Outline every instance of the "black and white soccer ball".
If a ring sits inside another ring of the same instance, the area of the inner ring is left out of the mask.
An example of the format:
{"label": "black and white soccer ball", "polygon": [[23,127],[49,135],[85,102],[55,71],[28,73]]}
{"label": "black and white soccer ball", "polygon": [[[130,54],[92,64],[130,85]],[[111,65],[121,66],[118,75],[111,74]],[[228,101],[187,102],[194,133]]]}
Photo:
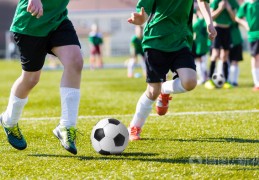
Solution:
{"label": "black and white soccer ball", "polygon": [[97,152],[103,155],[117,154],[121,154],[124,151],[128,144],[129,138],[129,133],[125,125],[120,122],[119,120],[112,118],[106,118],[101,120],[93,127],[91,135],[91,140],[92,146],[96,152]]}
{"label": "black and white soccer ball", "polygon": [[214,73],[212,76],[212,80],[214,84],[217,88],[222,88],[222,86],[223,86],[225,82],[225,78],[223,74],[221,73]]}

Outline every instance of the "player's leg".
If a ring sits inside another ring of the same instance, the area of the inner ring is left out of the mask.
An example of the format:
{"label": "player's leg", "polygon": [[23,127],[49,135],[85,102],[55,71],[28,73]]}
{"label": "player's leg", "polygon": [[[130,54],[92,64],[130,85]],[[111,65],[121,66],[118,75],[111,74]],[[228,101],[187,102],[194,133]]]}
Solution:
{"label": "player's leg", "polygon": [[[196,87],[197,81],[196,68],[194,59],[191,53],[188,48],[185,48],[171,54],[171,69],[174,73],[176,70],[176,72],[178,76],[174,77],[173,80],[171,80],[167,81],[162,84],[161,94],[159,96],[157,100],[156,106],[156,110],[159,115],[163,115],[166,114],[167,110],[168,110],[169,100],[171,100],[170,94],[174,94],[183,93],[191,90]],[[177,54],[177,56],[174,55]]]}
{"label": "player's leg", "polygon": [[140,135],[141,129],[143,126],[146,120],[152,109],[152,105],[155,101],[161,92],[161,85],[166,79],[166,74],[168,73],[169,69],[169,65],[170,63],[166,57],[166,53],[156,50],[152,49],[148,49],[145,56],[145,60],[147,68],[147,75],[146,80],[148,84],[147,87],[146,91],[142,94],[137,103],[136,110],[133,118],[130,124],[129,128],[130,140],[138,140],[140,139]]}
{"label": "player's leg", "polygon": [[143,76],[146,77],[146,67],[144,54],[142,55],[141,56],[141,60],[139,62],[140,65],[142,70]]}
{"label": "player's leg", "polygon": [[140,136],[141,130],[144,124],[150,113],[151,112],[153,103],[154,103],[161,91],[161,83],[148,83],[146,91],[145,91],[139,99],[137,103],[135,113],[131,122],[130,123],[129,129],[130,139],[131,141],[140,139]]}
{"label": "player's leg", "polygon": [[91,70],[94,70],[96,67],[96,47],[93,45],[91,45],[90,50],[89,65]]}
{"label": "player's leg", "polygon": [[132,78],[133,76],[134,69],[136,62],[136,56],[132,56],[134,57],[130,58],[127,64],[127,77]]}
{"label": "player's leg", "polygon": [[253,91],[259,91],[259,40],[257,40],[255,41],[250,43],[251,63],[251,68],[252,74],[254,85]]}
{"label": "player's leg", "polygon": [[81,74],[83,66],[83,60],[82,55],[80,49],[80,44],[76,33],[72,24],[70,20],[64,20],[61,24],[50,36],[49,41],[49,51],[57,56],[61,62],[64,68],[60,84],[61,110],[61,117],[59,125],[52,131],[61,142],[63,147],[71,153],[76,154],[77,150],[75,145],[76,135],[76,124],[78,115],[78,111],[80,99],[80,90]]}
{"label": "player's leg", "polygon": [[1,114],[0,120],[3,126],[10,144],[17,149],[21,150],[26,148],[27,144],[18,126],[18,121],[22,113],[23,109],[27,102],[29,93],[38,82],[40,78],[41,70],[43,66],[47,52],[46,51],[46,39],[48,38],[42,37],[36,37],[23,35],[15,33],[14,38],[20,50],[21,56],[22,73],[18,79],[14,83],[11,90],[8,105],[4,113]]}
{"label": "player's leg", "polygon": [[234,86],[238,86],[238,82],[239,70],[238,61],[236,60],[231,60],[229,71],[229,75],[228,79],[229,83],[230,83]]}
{"label": "player's leg", "polygon": [[218,57],[219,59],[220,50],[215,48],[212,48],[210,63],[209,70],[208,79],[205,83],[205,85],[204,83],[205,88],[210,89],[214,89],[215,87],[215,86],[211,79],[212,79],[212,75],[214,74],[216,68],[216,64]]}
{"label": "player's leg", "polygon": [[103,61],[102,57],[101,48],[99,45],[97,48],[97,54],[96,59],[97,67],[99,68],[103,68]]}
{"label": "player's leg", "polygon": [[252,56],[251,61],[252,74],[254,85],[253,91],[259,91],[259,54],[258,54],[254,56]]}
{"label": "player's leg", "polygon": [[55,136],[61,136],[61,133],[65,131],[65,132],[69,134],[68,138],[72,138],[65,140],[68,142],[61,141],[63,146],[71,153],[76,154],[77,152],[74,142],[76,137],[76,128],[75,130],[78,114],[79,105],[80,99],[80,89],[81,73],[83,65],[83,59],[81,55],[79,46],[75,45],[69,45],[65,46],[55,47],[52,50],[55,55],[59,58],[64,67],[64,71],[62,77],[60,85],[61,105],[61,117],[59,126],[54,130]]}
{"label": "player's leg", "polygon": [[202,84],[202,82],[203,84],[205,80],[204,75],[205,74],[203,68],[202,61],[201,57],[196,57],[195,60],[196,67],[197,71],[198,81],[198,85]]}

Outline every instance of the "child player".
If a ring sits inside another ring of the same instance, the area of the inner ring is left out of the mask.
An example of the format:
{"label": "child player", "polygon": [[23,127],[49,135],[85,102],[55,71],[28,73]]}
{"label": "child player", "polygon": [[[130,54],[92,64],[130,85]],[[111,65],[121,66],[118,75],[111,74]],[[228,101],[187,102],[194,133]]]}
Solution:
{"label": "child player", "polygon": [[142,46],[143,32],[143,27],[138,25],[136,26],[135,27],[135,35],[131,38],[130,49],[131,57],[127,65],[128,77],[131,78],[133,77],[133,73],[135,65],[138,61],[138,56],[141,56],[141,61],[140,59],[139,63],[142,69],[143,75],[146,76],[146,67],[145,63],[144,54]]}
{"label": "child player", "polygon": [[[236,0],[213,0],[211,4],[211,8],[212,14],[211,12],[214,22],[214,24],[218,34],[214,41],[212,43],[212,51],[210,60],[211,60],[209,72],[209,76],[210,80],[208,80],[205,84],[205,88],[210,89],[214,89],[215,87],[211,79],[215,71],[217,65],[218,72],[223,74],[226,80],[228,79],[229,69],[229,59],[228,61],[229,56],[230,42],[231,41],[230,36],[230,28],[231,24],[235,21],[235,13],[239,6]],[[233,87],[227,82],[222,87],[227,89]],[[219,60],[218,64],[217,60]]]}
{"label": "child player", "polygon": [[230,66],[229,71],[228,82],[234,87],[238,86],[239,69],[239,65],[238,63],[243,60],[243,45],[242,47],[243,39],[237,22],[234,23],[233,22],[230,28],[231,38],[231,44],[229,52],[229,56]]}
{"label": "child player", "polygon": [[[145,54],[145,60],[147,67],[147,78],[146,76],[147,87],[145,92],[141,96],[137,103],[135,114],[129,126],[130,140],[139,140],[141,129],[150,113],[151,112],[153,103],[157,100],[156,107],[157,112],[160,116],[166,114],[171,93],[175,94],[190,91],[195,88],[197,82],[195,62],[191,51],[193,38],[192,29],[193,1],[187,0],[139,0],[137,4],[137,12],[131,14],[131,16],[128,20],[128,22],[136,25],[141,25],[146,22],[142,44]],[[214,39],[216,35],[209,9],[209,0],[198,0],[198,4],[206,22],[210,40]],[[166,75],[170,70],[177,73],[177,77],[172,80],[166,81]]]}
{"label": "child player", "polygon": [[[251,63],[251,68],[254,85],[253,91],[259,91],[259,0],[250,0],[245,2],[240,6],[240,7],[236,15],[236,21],[246,28],[248,36],[248,40],[250,43]],[[246,20],[242,19],[245,18]]]}
{"label": "child player", "polygon": [[19,150],[23,150],[27,147],[27,143],[19,128],[18,123],[24,107],[27,103],[29,94],[39,81],[40,77],[47,53],[55,55],[61,62],[64,67],[60,85],[61,107],[61,115],[59,125],[53,131],[54,135],[60,140],[63,147],[68,151],[74,154],[78,154],[75,142],[76,138],[76,125],[78,114],[78,110],[80,99],[80,91],[81,73],[83,66],[83,60],[80,49],[80,44],[75,30],[71,22],[67,16],[68,12],[67,7],[69,0],[57,0],[53,1],[39,0],[19,0],[17,8],[10,30],[14,33],[14,38],[19,48],[21,54],[20,58],[22,69],[21,75],[14,83],[11,89],[8,105],[6,109],[0,116],[0,123],[3,127],[9,143],[15,148]]}
{"label": "child player", "polygon": [[102,57],[101,46],[103,43],[103,39],[101,33],[99,31],[97,24],[93,24],[91,27],[91,30],[88,37],[88,40],[90,44],[90,69],[101,68],[103,67],[103,62]]}
{"label": "child player", "polygon": [[206,81],[207,77],[207,53],[209,52],[208,39],[207,26],[205,21],[199,9],[197,7],[196,16],[197,14],[197,18],[194,24],[193,25],[194,37],[193,48],[193,53],[195,57],[195,62],[197,71],[198,79],[198,84],[202,84]]}

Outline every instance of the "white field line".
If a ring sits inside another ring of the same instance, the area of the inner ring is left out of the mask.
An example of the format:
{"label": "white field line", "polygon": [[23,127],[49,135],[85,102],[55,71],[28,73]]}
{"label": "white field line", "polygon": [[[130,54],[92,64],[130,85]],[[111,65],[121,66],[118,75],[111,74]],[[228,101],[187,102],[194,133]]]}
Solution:
{"label": "white field line", "polygon": [[[237,114],[254,113],[259,113],[259,110],[255,109],[253,110],[237,110],[219,111],[208,111],[190,112],[181,112],[171,113],[167,113],[166,116],[176,116],[193,115],[198,115],[223,114]],[[83,116],[79,116],[78,119],[100,119],[110,117],[115,117],[119,118],[128,117],[133,117],[133,114],[120,115],[116,115],[117,114],[113,115],[95,115]],[[58,120],[61,118],[59,117],[41,117],[29,118],[23,117],[25,118],[21,118],[21,120],[34,120],[32,121],[39,120]],[[156,114],[150,114],[150,116],[159,116]]]}

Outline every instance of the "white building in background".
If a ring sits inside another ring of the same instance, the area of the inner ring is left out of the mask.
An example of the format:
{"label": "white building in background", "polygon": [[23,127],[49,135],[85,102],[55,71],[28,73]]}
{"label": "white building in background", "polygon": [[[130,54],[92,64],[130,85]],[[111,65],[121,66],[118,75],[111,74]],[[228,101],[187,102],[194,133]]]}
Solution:
{"label": "white building in background", "polygon": [[114,56],[129,55],[129,48],[130,40],[134,32],[134,25],[128,23],[127,20],[130,16],[131,13],[135,11],[135,5],[137,1],[131,0],[94,0],[71,0],[69,7],[69,17],[72,21],[74,25],[79,36],[82,48],[83,56],[88,57],[89,53],[89,49],[88,34],[90,30],[91,25],[94,23],[98,24],[99,29],[103,36],[104,41],[103,48],[103,56]]}

